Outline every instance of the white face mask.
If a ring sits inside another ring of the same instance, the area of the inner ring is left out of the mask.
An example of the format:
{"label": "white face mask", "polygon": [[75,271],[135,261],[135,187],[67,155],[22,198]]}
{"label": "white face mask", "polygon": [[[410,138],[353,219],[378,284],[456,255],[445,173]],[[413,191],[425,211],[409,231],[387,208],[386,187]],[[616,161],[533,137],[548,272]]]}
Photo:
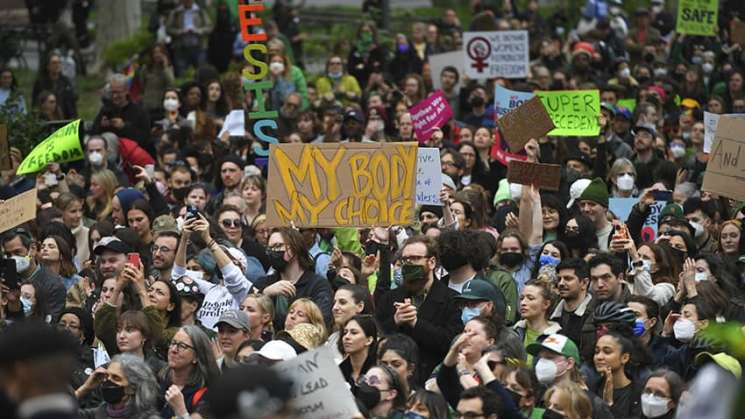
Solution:
{"label": "white face mask", "polygon": [[648,260],[646,260],[642,259],[642,268],[647,272],[651,273],[652,267],[651,262]]}
{"label": "white face mask", "polygon": [[269,66],[271,73],[275,75],[278,75],[284,72],[285,67],[283,63],[279,62],[271,62]]}
{"label": "white face mask", "polygon": [[26,256],[27,257],[21,256],[12,256],[12,259],[14,259],[16,264],[16,269],[18,273],[22,273],[27,271],[30,267],[30,258]]}
{"label": "white face mask", "polygon": [[706,272],[696,272],[695,275],[695,280],[696,282],[707,281],[708,279],[708,273]]}
{"label": "white face mask", "polygon": [[32,314],[33,306],[33,302],[29,299],[25,297],[20,297],[20,300],[24,314],[26,317]]}
{"label": "white face mask", "polygon": [[670,409],[669,406],[670,399],[661,397],[651,394],[645,394],[647,393],[641,395],[641,406],[643,415],[648,418],[656,418],[667,414]]}
{"label": "white face mask", "polygon": [[619,190],[626,191],[630,191],[634,189],[634,177],[629,174],[624,174],[617,177],[616,181],[616,185]]}
{"label": "white face mask", "polygon": [[695,327],[694,323],[690,320],[681,318],[677,320],[674,324],[673,328],[675,339],[681,342],[685,343],[690,342],[693,338],[695,334]]}
{"label": "white face mask", "polygon": [[165,98],[163,102],[163,108],[167,111],[172,112],[178,110],[179,106],[179,102],[178,99],[170,98]]}
{"label": "white face mask", "polygon": [[544,358],[540,358],[535,366],[535,373],[538,380],[541,384],[548,385],[553,384],[557,376],[558,368],[555,362]]}
{"label": "white face mask", "polygon": [[667,74],[667,69],[662,67],[658,67],[653,70],[654,76],[657,78],[661,78],[666,76]]}
{"label": "white face mask", "polygon": [[198,280],[202,280],[204,275],[204,273],[200,271],[189,270],[187,269],[184,275],[192,279]]}
{"label": "white face mask", "polygon": [[713,64],[709,62],[705,62],[702,66],[702,69],[704,73],[708,74],[712,72],[714,68],[714,66]]}
{"label": "white face mask", "polygon": [[704,233],[704,229],[702,225],[700,223],[691,221],[688,223],[693,227],[695,232],[694,234],[695,238],[700,238]]}
{"label": "white face mask", "polygon": [[684,156],[686,152],[685,147],[681,146],[672,146],[670,147],[671,153],[675,158],[680,158]]}
{"label": "white face mask", "polygon": [[101,153],[97,152],[93,152],[88,154],[88,159],[92,166],[98,166],[102,165],[103,161],[103,156]]}
{"label": "white face mask", "polygon": [[618,74],[620,78],[626,79],[630,77],[630,69],[628,68],[624,68],[620,70]]}

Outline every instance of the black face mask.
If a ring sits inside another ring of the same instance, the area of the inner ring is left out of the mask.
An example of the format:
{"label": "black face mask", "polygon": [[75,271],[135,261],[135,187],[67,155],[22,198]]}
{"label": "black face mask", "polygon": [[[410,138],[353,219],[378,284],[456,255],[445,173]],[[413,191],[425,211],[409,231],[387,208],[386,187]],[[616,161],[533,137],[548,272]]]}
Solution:
{"label": "black face mask", "polygon": [[467,264],[468,263],[467,259],[464,255],[458,254],[443,254],[441,258],[441,264],[443,268],[450,272],[459,268]]}
{"label": "black face mask", "polygon": [[111,405],[115,405],[121,402],[125,395],[125,388],[121,386],[117,385],[107,379],[106,381],[102,382],[100,386],[102,397],[107,404]]}
{"label": "black face mask", "polygon": [[684,262],[687,257],[687,252],[677,249],[673,247],[670,247],[671,253],[671,254],[681,265],[682,266]]}
{"label": "black face mask", "polygon": [[189,190],[189,187],[185,187],[181,188],[177,188],[171,189],[174,199],[180,203],[183,202]]}
{"label": "black face mask", "polygon": [[354,395],[368,410],[372,410],[381,400],[381,395],[380,390],[375,387],[373,387],[364,382],[363,382],[353,388]]}
{"label": "black face mask", "polygon": [[572,235],[567,234],[563,239],[564,243],[571,249],[582,249],[583,247],[582,239],[580,235],[576,234],[570,234]]}
{"label": "black face mask", "polygon": [[266,254],[269,260],[270,264],[277,272],[281,272],[287,267],[288,263],[284,258],[285,254],[285,251],[275,251],[267,250]]}
{"label": "black face mask", "polygon": [[475,96],[470,100],[470,104],[471,106],[476,108],[484,106],[485,102],[483,98],[480,96]]}
{"label": "black face mask", "polygon": [[558,413],[552,410],[548,409],[546,409],[542,417],[544,419],[563,419],[565,416]]}
{"label": "black face mask", "polygon": [[420,265],[406,264],[401,267],[403,285],[410,294],[416,294],[423,288],[426,282],[427,275],[424,267]]}
{"label": "black face mask", "polygon": [[366,255],[376,255],[379,250],[382,250],[383,246],[379,243],[373,240],[369,240],[364,243],[364,250]]}
{"label": "black face mask", "polygon": [[566,175],[567,183],[571,186],[575,181],[580,179],[581,177],[582,179],[582,174],[579,172],[573,169],[567,169],[566,171]]}
{"label": "black face mask", "polygon": [[522,395],[513,391],[508,388],[504,389],[510,394],[515,405],[519,410],[520,408],[520,404],[522,399]]}
{"label": "black face mask", "polygon": [[504,253],[499,256],[499,263],[504,266],[508,268],[513,268],[519,265],[524,262],[524,257],[522,253],[508,252],[509,253]]}

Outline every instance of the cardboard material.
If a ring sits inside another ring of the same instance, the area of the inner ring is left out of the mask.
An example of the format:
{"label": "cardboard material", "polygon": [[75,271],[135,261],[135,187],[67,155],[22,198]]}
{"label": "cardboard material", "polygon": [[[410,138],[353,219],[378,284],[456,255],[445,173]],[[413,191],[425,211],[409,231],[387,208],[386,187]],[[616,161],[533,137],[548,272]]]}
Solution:
{"label": "cardboard material", "polygon": [[267,226],[288,226],[292,223],[298,227],[325,227],[409,225],[413,222],[415,210],[416,168],[418,144],[410,143],[399,143],[271,144],[268,175]]}
{"label": "cardboard material", "polygon": [[439,90],[434,92],[426,98],[412,107],[410,110],[417,140],[421,143],[430,139],[435,129],[443,126],[453,117],[453,112],[449,104],[442,91]]}
{"label": "cardboard material", "polygon": [[495,91],[494,100],[495,112],[499,118],[500,118],[529,100],[534,97],[534,93],[526,92],[516,91],[505,88],[498,84],[495,84]]}
{"label": "cardboard material", "polygon": [[7,136],[7,125],[4,124],[0,124],[0,170],[12,170],[12,165],[10,157],[10,151]]}
{"label": "cardboard material", "polygon": [[728,117],[741,119],[745,119],[745,114],[716,114],[704,111],[704,125],[705,129],[704,140],[704,147],[703,149],[705,153],[710,153],[714,139],[720,117],[724,116]]}
{"label": "cardboard material", "polygon": [[30,174],[44,170],[49,163],[64,163],[84,159],[84,154],[80,143],[79,128],[81,120],[78,119],[60,128],[35,147],[21,163],[16,172],[17,175]]}
{"label": "cardboard material", "polygon": [[595,136],[599,134],[600,130],[598,119],[600,114],[600,98],[598,90],[572,90],[568,91],[540,91],[535,94],[540,97],[556,128],[548,134],[551,136]]}
{"label": "cardboard material", "polygon": [[0,234],[5,232],[23,223],[36,218],[37,204],[37,189],[35,188],[18,195],[10,199],[0,203]]}
{"label": "cardboard material", "polygon": [[531,163],[526,161],[510,160],[508,167],[508,178],[509,182],[525,185],[534,185],[544,190],[559,191],[561,176],[561,166],[552,164]]}
{"label": "cardboard material", "polygon": [[745,22],[741,21],[732,21],[732,24],[730,38],[732,44],[736,43],[740,45],[741,47],[745,47]]}
{"label": "cardboard material", "polygon": [[528,76],[529,56],[529,36],[526,30],[510,31],[468,32],[463,33],[463,43],[462,60],[465,64],[465,73],[470,79],[507,78],[524,78]]}
{"label": "cardboard material", "polygon": [[436,205],[441,206],[442,204],[439,197],[439,193],[442,187],[442,177],[440,161],[440,153],[438,148],[419,148],[417,153],[416,200],[416,205]]}
{"label": "cardboard material", "polygon": [[500,118],[498,122],[504,137],[508,143],[512,152],[517,152],[523,149],[525,145],[532,138],[538,138],[544,136],[555,128],[554,123],[541,102],[540,98],[534,97]]}
{"label": "cardboard material", "polygon": [[676,23],[676,31],[680,34],[711,36],[715,36],[718,16],[719,0],[679,0]]}
{"label": "cardboard material", "polygon": [[302,354],[293,359],[281,362],[272,367],[292,382],[291,395],[292,417],[303,419],[346,419],[359,416],[359,412],[353,396],[340,370],[334,361],[330,347],[325,346]]}
{"label": "cardboard material", "polygon": [[704,177],[702,190],[714,193],[739,201],[745,200],[745,137],[741,134],[745,132],[745,120],[723,116],[719,121]]}

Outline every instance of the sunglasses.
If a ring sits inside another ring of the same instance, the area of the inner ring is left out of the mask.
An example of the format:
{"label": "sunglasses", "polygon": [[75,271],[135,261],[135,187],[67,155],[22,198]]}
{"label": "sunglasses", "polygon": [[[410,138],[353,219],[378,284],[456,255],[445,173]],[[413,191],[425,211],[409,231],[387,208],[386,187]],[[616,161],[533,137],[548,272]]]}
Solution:
{"label": "sunglasses", "polygon": [[221,221],[221,225],[225,228],[241,228],[242,224],[240,219],[225,219]]}

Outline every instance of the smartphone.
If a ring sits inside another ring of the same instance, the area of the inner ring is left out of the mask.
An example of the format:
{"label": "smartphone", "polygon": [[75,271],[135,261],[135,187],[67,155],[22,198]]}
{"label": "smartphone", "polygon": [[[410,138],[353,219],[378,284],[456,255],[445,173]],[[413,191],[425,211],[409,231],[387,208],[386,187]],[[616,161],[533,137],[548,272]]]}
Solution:
{"label": "smartphone", "polygon": [[660,201],[667,202],[672,200],[672,191],[652,191],[652,195],[655,200],[656,201]]}
{"label": "smartphone", "polygon": [[141,261],[139,253],[134,252],[132,253],[128,253],[127,256],[128,259],[128,263],[133,265],[137,267],[139,267],[141,263]]}
{"label": "smartphone", "polygon": [[195,218],[199,218],[199,212],[196,206],[190,205],[188,205],[186,211],[186,220],[192,219]]}
{"label": "smartphone", "polygon": [[14,259],[2,258],[0,261],[0,282],[5,286],[12,290],[20,289],[20,279],[16,269],[16,263]]}

